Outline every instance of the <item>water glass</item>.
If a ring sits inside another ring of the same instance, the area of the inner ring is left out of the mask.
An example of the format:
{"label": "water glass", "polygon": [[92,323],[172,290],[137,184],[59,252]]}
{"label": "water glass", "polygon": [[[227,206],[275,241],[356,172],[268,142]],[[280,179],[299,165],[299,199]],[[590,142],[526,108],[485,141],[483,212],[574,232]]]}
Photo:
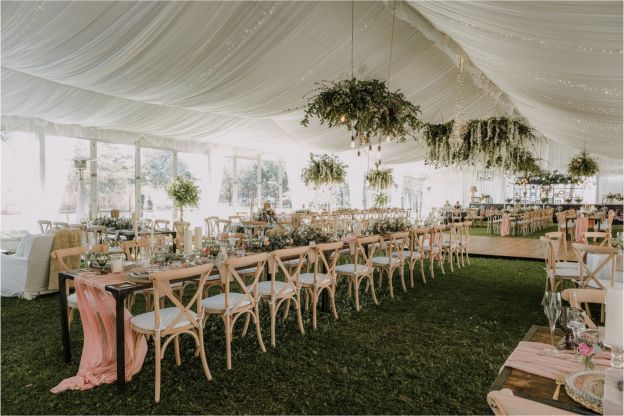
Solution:
{"label": "water glass", "polygon": [[544,312],[549,322],[550,333],[551,343],[551,347],[547,348],[545,351],[552,355],[557,355],[559,351],[554,345],[554,330],[557,322],[561,314],[562,306],[561,300],[561,296],[560,292],[554,292],[546,291],[543,298],[542,303],[543,309],[544,307]]}
{"label": "water glass", "polygon": [[[586,328],[585,316],[585,312],[581,309],[573,308],[568,309],[567,326],[572,330],[574,339],[576,346],[575,350],[578,355],[578,341],[579,334],[582,330]],[[577,354],[576,361],[580,360],[580,358]]]}

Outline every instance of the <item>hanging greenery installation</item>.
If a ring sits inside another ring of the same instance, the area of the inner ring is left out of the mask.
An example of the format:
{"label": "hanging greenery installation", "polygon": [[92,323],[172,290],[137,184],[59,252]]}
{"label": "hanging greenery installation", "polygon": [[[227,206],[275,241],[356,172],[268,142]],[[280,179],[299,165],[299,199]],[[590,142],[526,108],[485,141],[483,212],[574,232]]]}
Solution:
{"label": "hanging greenery installation", "polygon": [[583,177],[589,177],[593,176],[599,172],[599,166],[595,159],[586,151],[582,151],[582,152],[571,160],[568,167],[568,171],[570,175],[578,178]]}
{"label": "hanging greenery installation", "polygon": [[378,168],[367,171],[366,180],[371,188],[382,190],[387,189],[393,185],[394,181],[392,170],[391,168],[387,168],[377,169]]}
{"label": "hanging greenery installation", "polygon": [[321,155],[316,155],[311,153],[308,166],[302,170],[302,179],[306,185],[312,185],[316,187],[327,185],[331,185],[343,183],[346,177],[346,165],[336,156],[330,156],[325,154]]}

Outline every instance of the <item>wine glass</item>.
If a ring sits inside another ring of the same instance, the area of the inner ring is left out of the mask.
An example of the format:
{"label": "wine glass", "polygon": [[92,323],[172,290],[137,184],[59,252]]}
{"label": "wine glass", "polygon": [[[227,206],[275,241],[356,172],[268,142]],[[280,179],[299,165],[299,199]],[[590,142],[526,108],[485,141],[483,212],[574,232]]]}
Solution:
{"label": "wine glass", "polygon": [[560,292],[552,292],[546,291],[543,298],[542,303],[543,309],[544,307],[544,312],[549,322],[550,333],[551,343],[551,347],[544,350],[551,355],[556,355],[560,352],[558,350],[554,345],[554,330],[562,309],[561,296]]}
{"label": "wine glass", "polygon": [[572,331],[568,325],[568,321],[570,314],[570,307],[563,307],[562,310],[559,321],[560,327],[565,333],[565,345],[566,349],[571,349],[571,345]]}
{"label": "wine glass", "polygon": [[[572,330],[574,339],[576,345],[575,350],[578,355],[578,342],[579,332],[586,328],[585,316],[585,312],[581,309],[573,308],[568,309],[568,316],[567,323],[568,327]],[[580,356],[576,355],[575,360],[580,360]]]}

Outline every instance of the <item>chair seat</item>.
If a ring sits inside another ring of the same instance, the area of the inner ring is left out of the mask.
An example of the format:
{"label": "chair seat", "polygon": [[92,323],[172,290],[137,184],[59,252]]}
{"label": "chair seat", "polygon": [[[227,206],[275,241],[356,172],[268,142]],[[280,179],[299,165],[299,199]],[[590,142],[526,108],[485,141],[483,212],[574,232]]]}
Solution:
{"label": "chair seat", "polygon": [[[421,253],[417,251],[415,251],[403,250],[403,257],[406,258],[410,258],[417,259],[421,257]],[[398,257],[398,252],[397,254],[396,252],[391,255],[394,257]]]}
{"label": "chair seat", "polygon": [[372,258],[373,265],[386,266],[392,264],[400,264],[401,261],[398,257],[394,256],[390,257],[384,256],[380,256],[376,257]]}
{"label": "chair seat", "polygon": [[579,268],[579,263],[575,262],[564,261],[560,261],[556,263],[557,270],[558,269],[575,269],[577,272]]}
{"label": "chair seat", "polygon": [[[315,276],[314,278],[314,273],[302,273],[299,277],[300,281],[303,286],[314,286]],[[331,278],[326,274],[321,273],[317,273],[316,277],[316,281],[318,285],[326,284],[331,283]]]}
{"label": "chair seat", "polygon": [[[221,293],[204,299],[201,301],[202,305],[205,309],[226,311],[225,300],[225,294]],[[251,302],[243,293],[230,292],[229,297],[229,305],[231,309],[234,306],[241,307],[246,306],[251,304]],[[242,301],[239,305],[238,303],[242,298]]]}
{"label": "chair seat", "polygon": [[342,265],[336,266],[336,269],[335,269],[337,273],[350,274],[360,274],[369,272],[370,270],[367,265],[359,264],[356,265],[352,264],[344,264]]}
{"label": "chair seat", "polygon": [[455,241],[451,242],[444,242],[443,241],[442,246],[446,248],[451,247],[455,248],[456,247],[459,245],[459,242]]}
{"label": "chair seat", "polygon": [[[151,311],[132,317],[131,323],[134,327],[145,330],[152,331],[156,330],[155,317],[155,312]],[[180,314],[180,310],[176,307],[171,307],[169,308],[160,309],[160,330],[164,329]],[[174,328],[181,328],[192,323],[184,316],[175,324]],[[196,318],[195,312],[189,311],[190,315]]]}
{"label": "chair seat", "polygon": [[563,268],[556,268],[555,273],[556,277],[567,278],[579,278],[579,269]]}
{"label": "chair seat", "polygon": [[78,305],[77,296],[75,292],[70,294],[67,297],[67,303],[68,307],[76,309],[78,308]]}
{"label": "chair seat", "polygon": [[[283,293],[281,294],[293,293],[294,291],[292,287],[286,283],[281,281],[275,281],[275,293]],[[271,296],[272,293],[271,288],[271,281],[263,281],[258,283],[258,289],[261,296]]]}

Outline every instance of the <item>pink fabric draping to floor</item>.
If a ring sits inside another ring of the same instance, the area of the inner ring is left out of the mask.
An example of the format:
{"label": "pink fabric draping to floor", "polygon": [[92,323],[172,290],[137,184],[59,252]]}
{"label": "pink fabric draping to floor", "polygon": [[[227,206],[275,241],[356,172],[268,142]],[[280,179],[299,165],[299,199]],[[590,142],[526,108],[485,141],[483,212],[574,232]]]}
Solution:
{"label": "pink fabric draping to floor", "polygon": [[[84,334],[83,349],[78,374],[72,377],[67,378],[50,390],[55,394],[67,390],[84,390],[92,388],[100,384],[111,383],[117,379],[116,367],[115,308],[115,301],[111,294],[105,291],[105,286],[111,284],[122,281],[124,274],[97,275],[92,273],[85,272],[75,278],[74,283],[78,301],[80,317]],[[141,368],[147,351],[147,343],[143,335],[135,342],[130,324],[131,314],[128,310],[124,308],[125,334],[126,380],[130,380]]]}
{"label": "pink fabric draping to floor", "polygon": [[506,236],[510,235],[511,226],[511,222],[510,217],[507,213],[502,216],[501,225],[501,230],[500,235],[502,236]]}
{"label": "pink fabric draping to floor", "polygon": [[589,218],[587,217],[580,217],[576,219],[575,241],[578,242],[582,242],[582,235],[583,233],[588,231],[589,222]]}

